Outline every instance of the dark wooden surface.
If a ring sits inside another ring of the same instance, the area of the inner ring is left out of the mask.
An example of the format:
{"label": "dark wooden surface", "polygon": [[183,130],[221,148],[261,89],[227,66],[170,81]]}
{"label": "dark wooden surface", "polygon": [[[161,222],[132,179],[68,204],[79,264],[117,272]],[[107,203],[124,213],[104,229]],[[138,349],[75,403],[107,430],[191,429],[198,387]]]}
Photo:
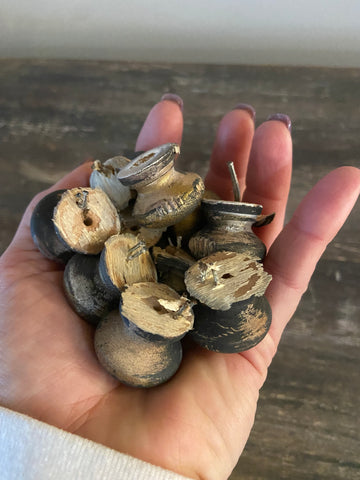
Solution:
{"label": "dark wooden surface", "polygon": [[[151,65],[108,62],[42,61],[2,60],[0,64],[0,223],[0,250],[4,250],[10,241],[27,203],[35,193],[44,188],[89,156],[103,160],[133,146],[139,129],[150,107],[167,91],[178,93],[185,101],[185,128],[180,167],[205,173],[217,123],[225,112],[240,102],[250,103],[256,108],[258,124],[270,114],[280,111],[289,114],[293,120],[294,174],[288,212],[288,218],[304,194],[327,172],[340,165],[360,166],[360,70],[189,65]],[[245,451],[232,475],[231,480],[280,479],[360,479],[360,348],[360,209],[358,204],[342,230],[329,247],[319,263],[308,290],[284,336],[261,393],[255,425]]]}

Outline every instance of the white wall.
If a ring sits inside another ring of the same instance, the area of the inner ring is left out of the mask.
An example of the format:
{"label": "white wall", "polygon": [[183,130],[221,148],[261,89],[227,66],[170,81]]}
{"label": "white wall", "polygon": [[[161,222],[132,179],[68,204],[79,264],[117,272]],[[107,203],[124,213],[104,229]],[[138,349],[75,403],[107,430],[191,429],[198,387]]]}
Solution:
{"label": "white wall", "polygon": [[360,0],[286,0],[250,0],[246,1],[226,0],[151,0],[104,0],[100,1],[80,0],[0,0],[0,57],[32,57],[106,59],[155,62],[160,61],[226,63],[350,66],[360,67]]}

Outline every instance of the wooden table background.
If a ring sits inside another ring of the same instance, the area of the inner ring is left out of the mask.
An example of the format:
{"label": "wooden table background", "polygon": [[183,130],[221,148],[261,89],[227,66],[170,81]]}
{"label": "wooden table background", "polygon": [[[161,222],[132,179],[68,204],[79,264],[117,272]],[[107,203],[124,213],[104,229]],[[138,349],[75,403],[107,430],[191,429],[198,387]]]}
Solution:
{"label": "wooden table background", "polygon": [[[288,211],[288,219],[304,194],[327,172],[340,165],[360,166],[360,69],[332,69],[118,63],[113,62],[2,60],[0,64],[0,225],[0,250],[4,250],[9,243],[26,205],[35,193],[47,187],[66,172],[90,156],[103,160],[133,146],[139,129],[148,111],[165,91],[180,94],[185,102],[185,127],[180,167],[205,174],[218,121],[224,113],[240,102],[250,103],[257,109],[257,121],[261,123],[270,113],[285,112],[293,119],[294,173]],[[231,480],[280,479],[355,479],[360,478],[360,400],[360,290],[360,209],[358,203],[343,229],[328,248],[318,266],[309,287],[281,342],[278,353],[269,371],[268,379],[261,392],[255,425],[245,451],[232,475]]]}

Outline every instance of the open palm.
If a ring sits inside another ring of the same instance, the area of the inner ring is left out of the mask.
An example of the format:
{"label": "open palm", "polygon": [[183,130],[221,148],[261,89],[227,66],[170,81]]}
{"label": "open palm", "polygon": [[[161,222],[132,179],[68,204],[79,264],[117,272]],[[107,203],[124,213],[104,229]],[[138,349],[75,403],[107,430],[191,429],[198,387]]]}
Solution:
{"label": "open palm", "polygon": [[[282,229],[290,181],[292,148],[290,134],[284,123],[276,120],[265,122],[254,133],[254,122],[244,106],[228,113],[220,123],[206,180],[206,186],[226,199],[231,199],[232,189],[226,163],[233,160],[244,192],[243,201],[263,204],[265,213],[276,212],[275,221],[258,232],[270,250],[265,262],[265,269],[274,276],[266,294],[273,310],[273,323],[265,339],[256,347],[241,354],[217,354],[196,347],[186,350],[180,370],[170,381],[163,385],[147,390],[126,387],[109,376],[98,363],[93,348],[93,329],[75,314],[65,300],[62,285],[63,270],[41,256],[32,242],[29,225],[32,210],[46,191],[36,197],[27,210],[11,245],[1,258],[0,383],[0,401],[3,405],[118,450],[192,478],[225,479],[230,475],[248,438],[253,423],[258,395],[284,328],[294,312],[316,265],[327,244],[341,227],[357,198],[360,188],[360,171],[350,167],[343,167],[332,172],[319,182],[302,202],[288,225]],[[175,102],[164,100],[153,107],[139,135],[136,147],[140,151],[167,142],[181,142],[183,122],[181,110]],[[90,165],[85,163],[49,190],[88,185]]]}

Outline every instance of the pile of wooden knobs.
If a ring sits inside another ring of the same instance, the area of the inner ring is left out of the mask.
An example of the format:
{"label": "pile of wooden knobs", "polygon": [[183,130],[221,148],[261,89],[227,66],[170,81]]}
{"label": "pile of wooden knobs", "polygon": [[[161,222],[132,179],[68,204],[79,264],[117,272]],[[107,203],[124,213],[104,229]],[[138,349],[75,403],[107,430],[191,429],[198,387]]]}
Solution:
{"label": "pile of wooden knobs", "polygon": [[96,353],[100,362],[107,371],[123,383],[137,387],[151,387],[165,382],[175,374],[182,361],[182,338],[188,333],[196,343],[209,350],[224,353],[241,352],[254,346],[265,337],[271,322],[271,310],[264,293],[272,277],[263,270],[262,261],[266,252],[265,246],[252,231],[252,226],[261,226],[271,222],[273,215],[261,215],[262,206],[240,202],[233,166],[228,167],[233,180],[235,201],[223,201],[204,189],[203,180],[196,173],[182,173],[175,170],[174,163],[180,151],[178,145],[169,143],[145,152],[138,152],[132,160],[123,156],[114,157],[103,163],[95,160],[90,180],[90,187],[56,191],[43,198],[35,208],[31,220],[31,230],[34,241],[41,253],[49,259],[66,264],[64,272],[64,290],[71,307],[86,321],[96,326],[94,341]]}

